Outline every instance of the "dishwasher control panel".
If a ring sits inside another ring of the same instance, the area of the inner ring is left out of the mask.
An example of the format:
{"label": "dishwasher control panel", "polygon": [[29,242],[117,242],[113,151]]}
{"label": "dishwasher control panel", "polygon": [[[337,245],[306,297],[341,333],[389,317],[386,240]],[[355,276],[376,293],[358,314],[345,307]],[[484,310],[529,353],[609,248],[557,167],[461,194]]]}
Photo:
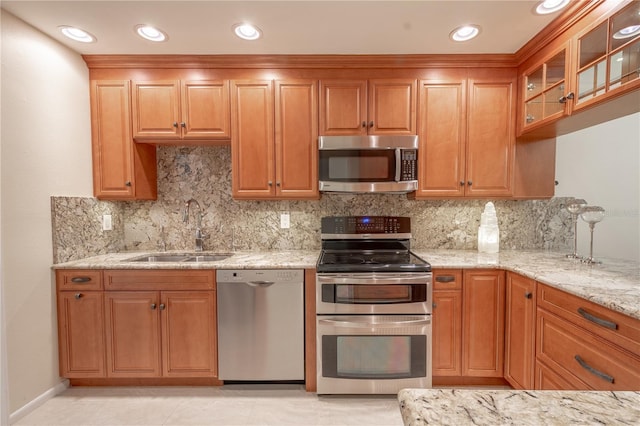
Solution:
{"label": "dishwasher control panel", "polygon": [[216,280],[218,283],[227,282],[236,282],[240,283],[244,282],[261,281],[265,281],[283,283],[300,283],[304,282],[304,270],[278,269],[260,270],[248,269],[243,270],[216,270]]}

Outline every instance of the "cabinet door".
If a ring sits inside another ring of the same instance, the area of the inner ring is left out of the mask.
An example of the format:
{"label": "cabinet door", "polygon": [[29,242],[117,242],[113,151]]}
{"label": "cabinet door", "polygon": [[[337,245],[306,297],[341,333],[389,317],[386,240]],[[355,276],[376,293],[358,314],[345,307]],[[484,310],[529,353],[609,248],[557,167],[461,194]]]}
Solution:
{"label": "cabinet door", "polygon": [[231,110],[232,130],[231,148],[232,154],[232,187],[233,197],[250,199],[263,198],[273,198],[275,194],[274,151],[274,138],[273,85],[272,81],[232,81],[231,86]]}
{"label": "cabinet door", "polygon": [[366,135],[368,127],[367,114],[367,84],[366,80],[325,80],[320,82],[320,135]]}
{"label": "cabinet door", "polygon": [[464,195],[465,171],[466,113],[466,70],[455,70],[444,78],[431,80],[421,80],[420,85],[418,121],[419,157],[418,171],[419,175],[416,198],[425,197],[454,197]]}
{"label": "cabinet door", "polygon": [[515,104],[514,100],[515,70],[473,70],[470,75],[467,137],[466,174],[467,178],[465,191],[467,196],[488,197],[510,196],[512,190],[515,143]]}
{"label": "cabinet door", "polygon": [[317,116],[317,81],[275,81],[275,143],[276,165],[276,195],[280,198],[308,198],[315,199],[319,198],[318,185],[318,150],[317,141],[318,137]]}
{"label": "cabinet door", "polygon": [[105,318],[106,324],[108,377],[157,377],[161,375],[159,296],[158,292],[107,292],[105,296]]}
{"label": "cabinet door", "polygon": [[535,351],[535,320],[536,300],[535,281],[517,274],[509,272],[507,273],[506,294],[505,337],[505,377],[515,389],[533,389],[534,383]]}
{"label": "cabinet door", "polygon": [[504,271],[488,270],[464,270],[463,289],[463,352],[462,375],[467,376],[492,377],[503,377],[504,343],[504,308],[505,298]]}
{"label": "cabinet door", "polygon": [[181,104],[182,116],[181,126],[183,139],[220,139],[225,140],[230,138],[230,120],[229,87],[228,81],[187,81],[182,83],[182,100]]}
{"label": "cabinet door", "polygon": [[148,146],[140,147],[134,145],[131,133],[130,82],[125,80],[113,81],[103,81],[91,80],[92,151],[94,196],[101,199],[156,199],[156,166],[155,147]]}
{"label": "cabinet door", "polygon": [[217,376],[216,303],[214,291],[205,291],[179,292],[163,291],[161,295],[161,303],[159,307],[161,313],[162,333],[163,375],[169,377],[213,377]]}
{"label": "cabinet door", "polygon": [[68,378],[92,378],[105,377],[106,373],[105,364],[104,304],[102,292],[63,291],[58,293],[58,324],[59,334],[60,376]]}
{"label": "cabinet door", "polygon": [[433,275],[434,288],[433,295],[432,343],[432,371],[434,376],[461,376],[462,295],[462,270],[434,270]]}
{"label": "cabinet door", "polygon": [[173,80],[169,81],[157,81],[149,82],[135,81],[133,91],[133,138],[158,140],[167,139],[177,139],[181,136],[180,107],[179,101],[180,95],[179,81]]}
{"label": "cabinet door", "polygon": [[416,135],[417,81],[413,79],[377,79],[368,81],[368,134]]}

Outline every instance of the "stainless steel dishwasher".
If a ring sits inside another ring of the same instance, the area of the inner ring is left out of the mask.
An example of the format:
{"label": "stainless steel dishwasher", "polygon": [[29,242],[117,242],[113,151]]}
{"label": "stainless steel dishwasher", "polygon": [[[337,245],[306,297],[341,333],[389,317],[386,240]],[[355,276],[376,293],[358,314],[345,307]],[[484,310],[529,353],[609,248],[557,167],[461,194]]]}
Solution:
{"label": "stainless steel dishwasher", "polygon": [[227,381],[297,381],[304,380],[304,270],[218,270],[216,274],[217,289],[218,342],[219,379]]}

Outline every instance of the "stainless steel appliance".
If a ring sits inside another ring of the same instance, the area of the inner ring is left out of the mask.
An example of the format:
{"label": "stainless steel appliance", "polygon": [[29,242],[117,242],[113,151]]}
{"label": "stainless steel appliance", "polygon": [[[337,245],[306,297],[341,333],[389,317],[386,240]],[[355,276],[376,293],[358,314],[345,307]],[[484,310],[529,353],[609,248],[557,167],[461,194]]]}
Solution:
{"label": "stainless steel appliance", "polygon": [[418,136],[403,135],[401,136],[320,136],[319,141],[319,189],[324,192],[387,193],[405,193],[417,190],[417,158]]}
{"label": "stainless steel appliance", "polygon": [[303,292],[304,274],[302,270],[217,270],[218,359],[219,379],[227,381],[304,381],[304,301]]}
{"label": "stainless steel appliance", "polygon": [[430,388],[432,383],[431,337],[432,281],[431,265],[410,251],[410,218],[398,217],[352,216],[322,218],[322,251],[317,263],[316,307],[317,311],[317,394],[393,394],[404,388]]}

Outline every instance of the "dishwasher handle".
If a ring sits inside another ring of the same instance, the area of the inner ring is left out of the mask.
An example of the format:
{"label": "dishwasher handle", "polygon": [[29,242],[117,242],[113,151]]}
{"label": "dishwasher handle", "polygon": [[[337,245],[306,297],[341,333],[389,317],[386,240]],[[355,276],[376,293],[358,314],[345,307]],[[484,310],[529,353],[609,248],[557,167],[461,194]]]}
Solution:
{"label": "dishwasher handle", "polygon": [[250,281],[245,283],[246,284],[252,287],[257,288],[266,288],[276,283],[272,281]]}

